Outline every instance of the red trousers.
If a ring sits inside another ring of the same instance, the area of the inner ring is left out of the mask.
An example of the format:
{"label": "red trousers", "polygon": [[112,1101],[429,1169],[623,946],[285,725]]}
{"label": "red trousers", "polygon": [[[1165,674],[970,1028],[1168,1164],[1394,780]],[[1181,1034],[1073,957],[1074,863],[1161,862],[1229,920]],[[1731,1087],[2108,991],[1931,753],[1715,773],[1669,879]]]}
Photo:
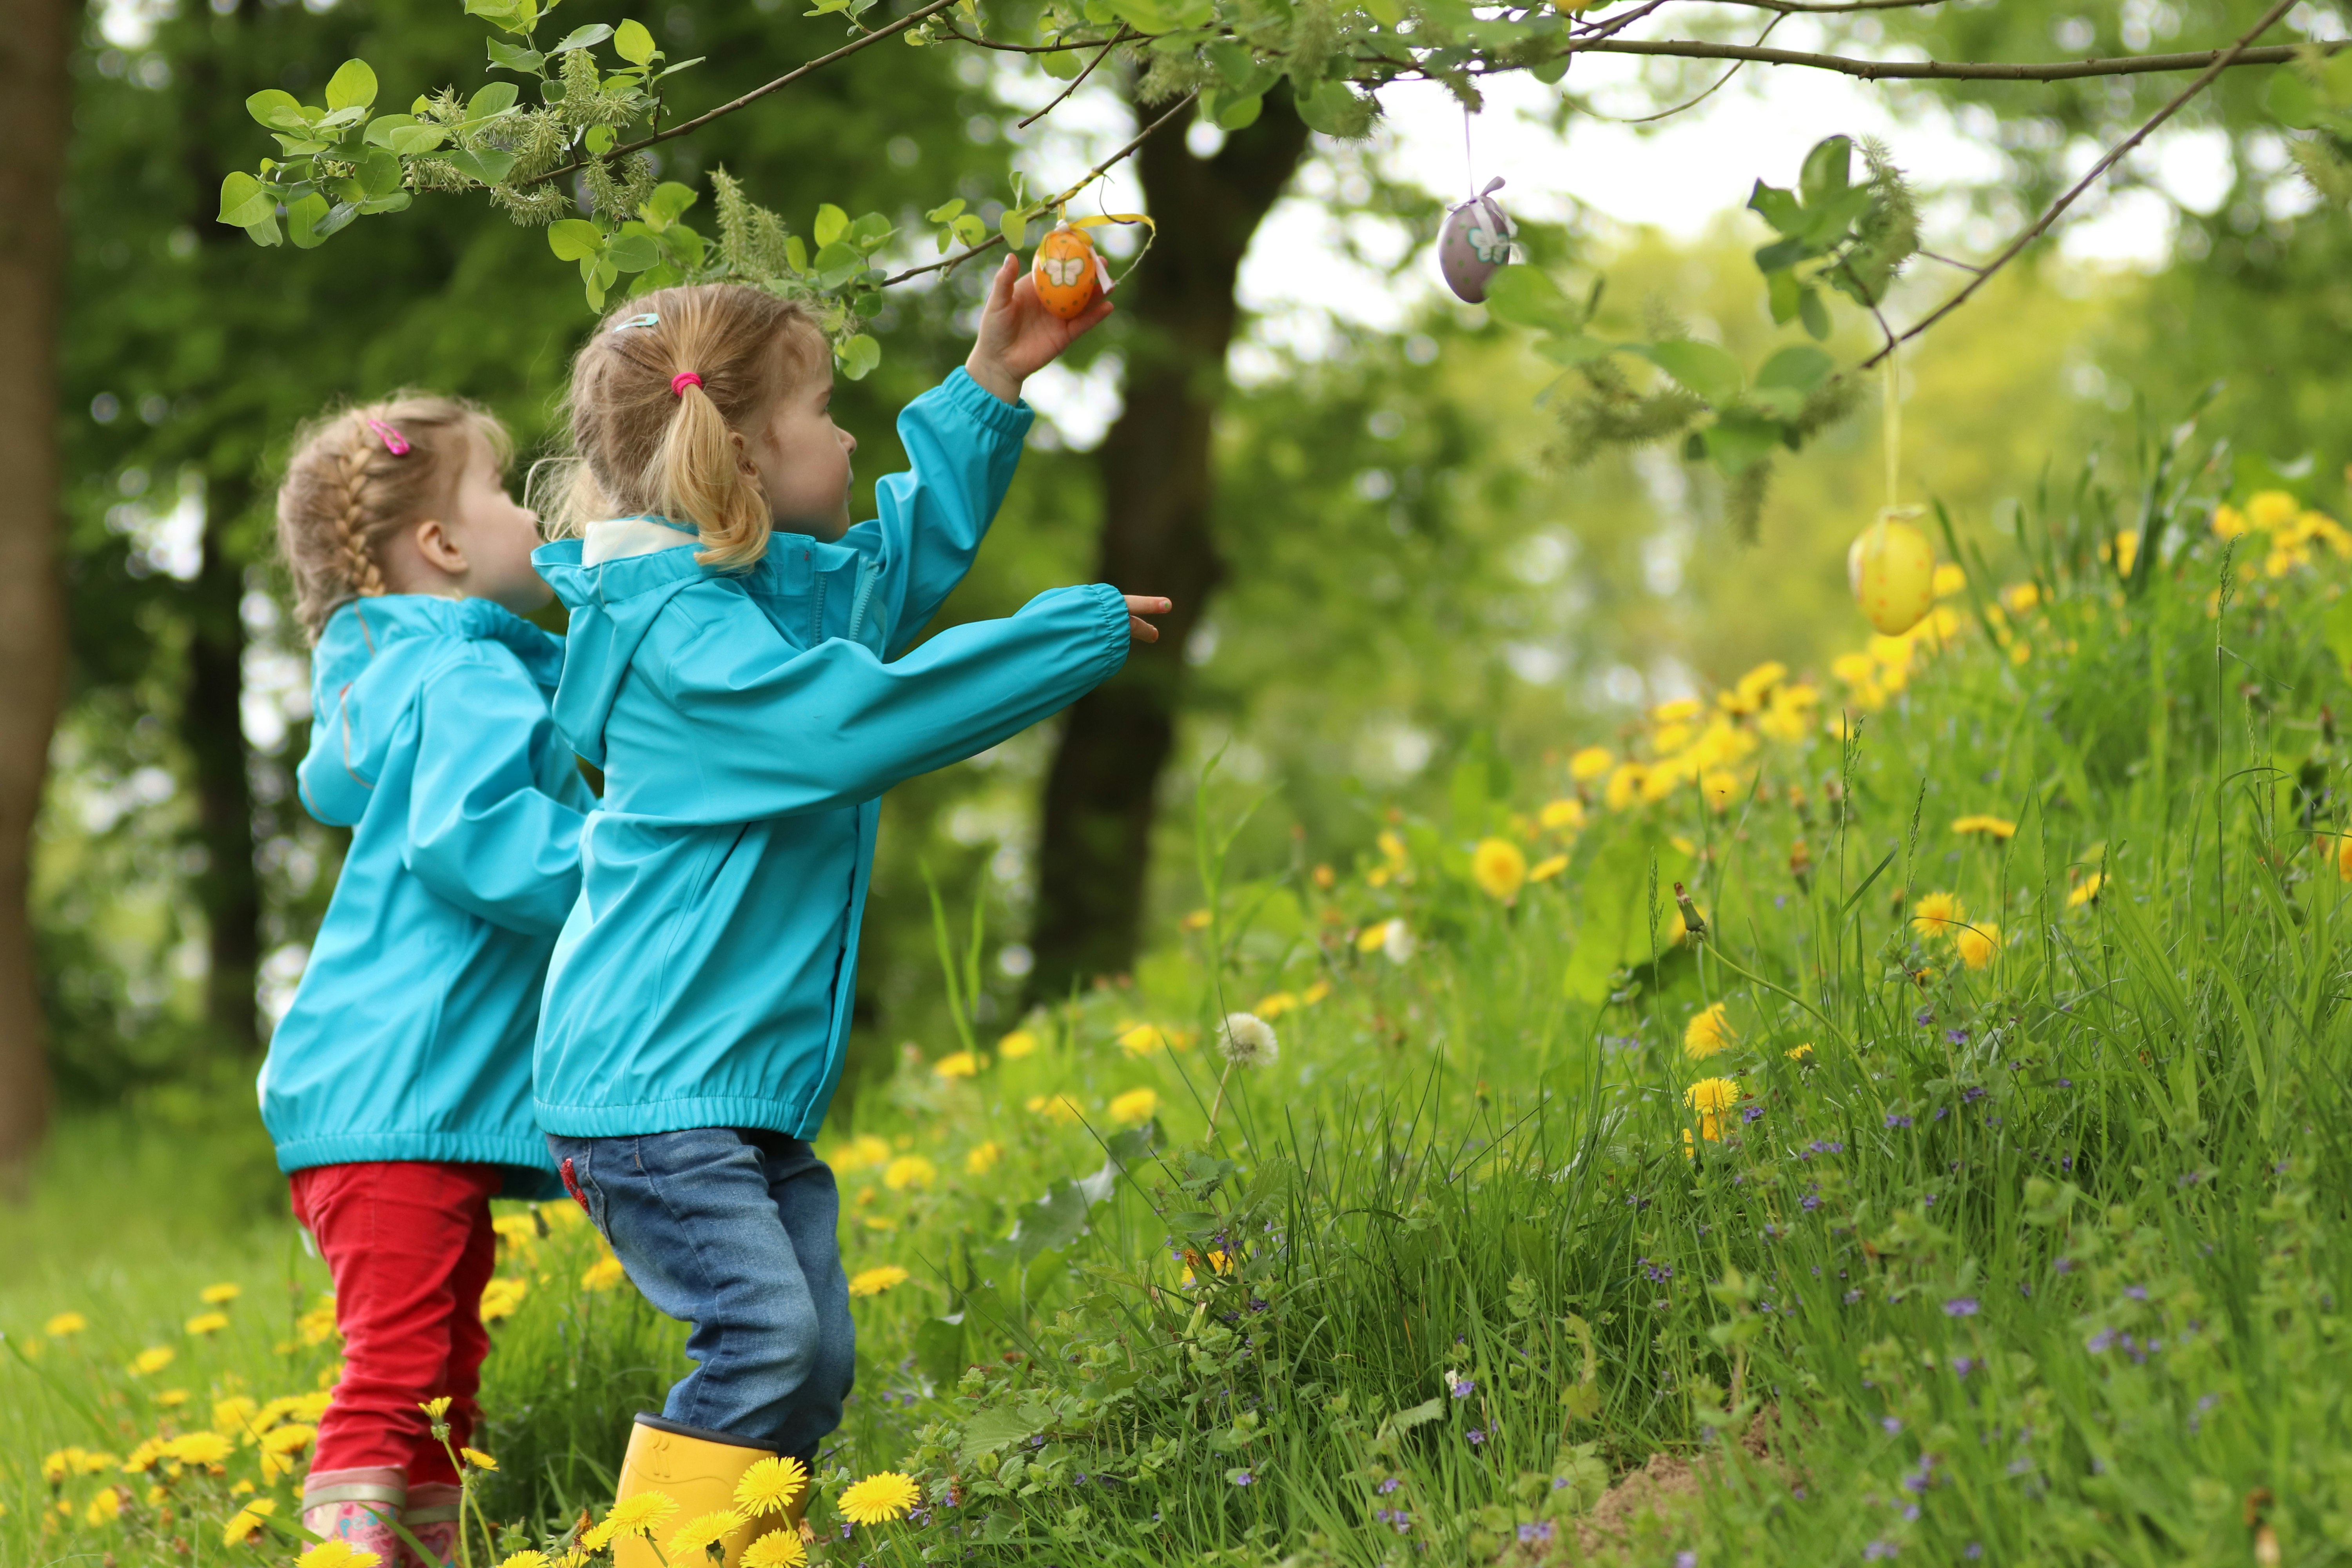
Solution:
{"label": "red trousers", "polygon": [[314,1471],[382,1468],[405,1472],[409,1486],[457,1483],[458,1478],[420,1404],[447,1395],[451,1447],[469,1444],[478,1415],[479,1372],[488,1343],[478,1304],[497,1262],[489,1200],[503,1185],[502,1169],[489,1164],[387,1162],[317,1166],[292,1173],[293,1215],[311,1232],[331,1272],[346,1365],[315,1440]]}

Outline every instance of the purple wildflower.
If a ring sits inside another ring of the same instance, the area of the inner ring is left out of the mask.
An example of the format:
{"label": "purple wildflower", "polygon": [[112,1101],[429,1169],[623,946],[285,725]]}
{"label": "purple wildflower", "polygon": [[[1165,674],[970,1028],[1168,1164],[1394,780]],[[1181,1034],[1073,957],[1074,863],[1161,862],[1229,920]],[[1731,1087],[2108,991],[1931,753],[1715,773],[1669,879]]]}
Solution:
{"label": "purple wildflower", "polygon": [[1466,1435],[1468,1442],[1473,1446],[1482,1446],[1486,1440],[1487,1434],[1482,1429],[1473,1428],[1468,1431]]}
{"label": "purple wildflower", "polygon": [[1401,1478],[1391,1477],[1381,1481],[1376,1489],[1380,1495],[1389,1495],[1400,1489]]}
{"label": "purple wildflower", "polygon": [[1914,1118],[1906,1114],[1888,1112],[1885,1119],[1885,1125],[1889,1129],[1911,1128],[1914,1124]]}
{"label": "purple wildflower", "polygon": [[1232,1478],[1233,1483],[1238,1486],[1248,1486],[1254,1484],[1255,1478],[1250,1470],[1243,1469],[1236,1472]]}
{"label": "purple wildflower", "polygon": [[1517,1528],[1517,1539],[1523,1544],[1548,1543],[1553,1539],[1554,1525],[1548,1521],[1536,1521],[1520,1524]]}
{"label": "purple wildflower", "polygon": [[1967,1356],[1954,1357],[1950,1364],[1956,1375],[1964,1378],[1971,1374],[1981,1363],[1974,1358]]}
{"label": "purple wildflower", "polygon": [[1843,1304],[1852,1305],[1861,1300],[1863,1293],[1859,1289],[1849,1289],[1842,1298]]}
{"label": "purple wildflower", "polygon": [[2116,1337],[2116,1331],[2112,1330],[2102,1330],[2091,1336],[2086,1342],[2086,1348],[2094,1354],[2105,1352],[2115,1343]]}
{"label": "purple wildflower", "polygon": [[1687,1550],[1677,1552],[1675,1562],[1675,1568],[1697,1568],[1698,1559],[1696,1551]]}
{"label": "purple wildflower", "polygon": [[1466,1398],[1475,1391],[1475,1382],[1466,1378],[1454,1380],[1450,1385],[1451,1395],[1458,1400]]}
{"label": "purple wildflower", "polygon": [[1884,1431],[1890,1435],[1898,1434],[1902,1429],[1903,1425],[1899,1417],[1891,1415],[1882,1417],[1880,1424]]}
{"label": "purple wildflower", "polygon": [[2147,1288],[2139,1284],[2124,1287],[2122,1294],[2127,1298],[2138,1301],[2147,1301],[2149,1293]]}
{"label": "purple wildflower", "polygon": [[1955,1318],[1970,1317],[1978,1314],[1980,1306],[1978,1299],[1971,1297],[1957,1297],[1945,1301],[1944,1310],[1948,1316]]}
{"label": "purple wildflower", "polygon": [[1894,1542],[1884,1539],[1877,1539],[1866,1543],[1863,1554],[1864,1561],[1891,1559],[1897,1555],[1898,1548]]}

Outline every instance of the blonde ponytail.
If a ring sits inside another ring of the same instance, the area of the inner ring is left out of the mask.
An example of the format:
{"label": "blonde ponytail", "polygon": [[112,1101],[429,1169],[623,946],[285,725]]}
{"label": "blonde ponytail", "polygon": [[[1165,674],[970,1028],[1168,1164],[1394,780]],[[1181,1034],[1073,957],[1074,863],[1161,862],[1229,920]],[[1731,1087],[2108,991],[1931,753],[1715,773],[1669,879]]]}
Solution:
{"label": "blonde ponytail", "polygon": [[779,396],[823,366],[826,351],[822,334],[805,308],[744,285],[716,284],[660,289],[632,300],[601,326],[574,359],[569,405],[572,447],[571,480],[556,508],[556,532],[577,535],[600,518],[648,513],[695,525],[699,543],[697,561],[723,570],[747,569],[764,556],[772,529],[772,515],[756,477],[747,473],[733,437],[747,435]]}
{"label": "blonde ponytail", "polygon": [[314,643],[332,612],[348,600],[387,593],[380,555],[391,535],[448,509],[476,436],[485,440],[501,467],[511,456],[510,439],[497,419],[475,404],[438,395],[402,392],[380,402],[328,414],[300,430],[276,501],[278,546],[295,588],[297,616]]}

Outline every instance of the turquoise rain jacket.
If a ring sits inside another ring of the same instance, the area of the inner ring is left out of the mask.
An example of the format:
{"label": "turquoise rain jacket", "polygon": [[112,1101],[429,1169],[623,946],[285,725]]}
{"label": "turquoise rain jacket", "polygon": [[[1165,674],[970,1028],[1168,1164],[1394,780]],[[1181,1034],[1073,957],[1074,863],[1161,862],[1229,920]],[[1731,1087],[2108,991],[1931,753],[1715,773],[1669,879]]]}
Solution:
{"label": "turquoise rain jacket", "polygon": [[[1118,591],[1103,584],[1045,593],[1011,617],[955,626],[896,658],[965,574],[1013,477],[1032,413],[1003,404],[961,372],[904,409],[898,428],[913,468],[877,485],[880,518],[852,528],[837,544],[780,531],[751,570],[729,574],[698,565],[690,534],[662,531],[664,547],[584,565],[582,541],[549,544],[533,558],[572,613],[555,721],[583,757],[604,769],[604,793],[583,836],[583,884],[550,968],[535,1063],[538,1121],[561,1136],[609,1137],[717,1126],[815,1135],[841,1074],[881,794],[898,781],[972,755],[1055,712],[1121,668],[1129,647],[1128,616]],[[644,519],[591,528],[592,557],[603,530],[645,530]]]}
{"label": "turquoise rain jacket", "polygon": [[257,1089],[282,1170],[362,1161],[473,1162],[512,1166],[511,1196],[560,1194],[530,1105],[530,1056],[548,954],[578,892],[580,827],[593,800],[549,716],[562,657],[559,641],[489,601],[394,595],[348,602],[331,616],[313,654],[311,745],[297,773],[302,805],[321,823],[352,827],[352,841],[293,1004],[273,1036]]}

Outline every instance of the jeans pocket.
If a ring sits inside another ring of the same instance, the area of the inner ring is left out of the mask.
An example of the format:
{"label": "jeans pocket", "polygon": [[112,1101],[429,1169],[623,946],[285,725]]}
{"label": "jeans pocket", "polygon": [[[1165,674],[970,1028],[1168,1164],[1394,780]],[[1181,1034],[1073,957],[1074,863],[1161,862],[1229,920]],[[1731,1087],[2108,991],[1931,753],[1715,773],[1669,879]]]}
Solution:
{"label": "jeans pocket", "polygon": [[611,1239],[604,1197],[594,1178],[593,1156],[584,1143],[559,1158],[559,1170],[566,1190],[586,1214],[592,1225],[609,1246]]}

